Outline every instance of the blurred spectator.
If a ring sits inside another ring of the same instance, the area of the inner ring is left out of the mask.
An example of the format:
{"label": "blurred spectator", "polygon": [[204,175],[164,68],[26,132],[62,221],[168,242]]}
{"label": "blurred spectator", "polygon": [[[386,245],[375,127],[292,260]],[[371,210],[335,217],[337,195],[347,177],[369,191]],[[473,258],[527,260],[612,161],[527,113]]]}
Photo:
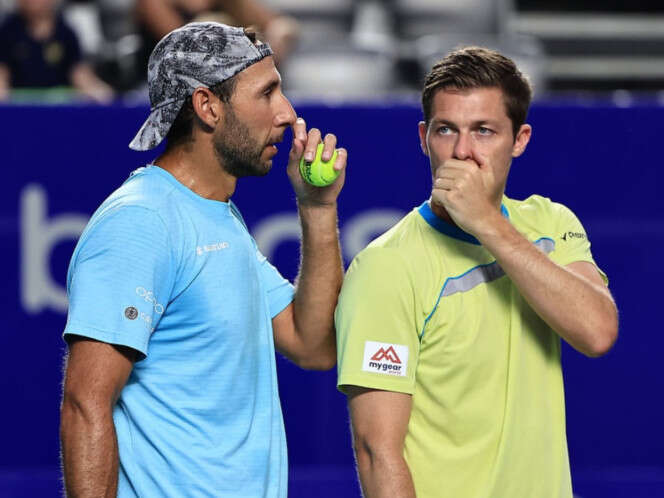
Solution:
{"label": "blurred spectator", "polygon": [[[298,37],[299,29],[297,21],[291,17],[279,14],[255,0],[136,0],[137,16],[143,32],[146,57],[143,61],[147,67],[147,58],[158,41],[167,33],[191,21],[204,20],[216,20],[240,26],[255,26],[261,35],[261,39],[270,44],[276,61],[283,61],[292,50]],[[216,19],[210,16],[220,14],[226,17]]]}
{"label": "blurred spectator", "polygon": [[5,18],[0,26],[0,99],[7,99],[10,94],[10,88],[44,88],[62,86],[71,86],[96,102],[109,102],[113,97],[113,90],[95,75],[90,65],[83,61],[79,42],[74,32],[65,22],[59,9],[60,0],[17,0],[17,10]]}

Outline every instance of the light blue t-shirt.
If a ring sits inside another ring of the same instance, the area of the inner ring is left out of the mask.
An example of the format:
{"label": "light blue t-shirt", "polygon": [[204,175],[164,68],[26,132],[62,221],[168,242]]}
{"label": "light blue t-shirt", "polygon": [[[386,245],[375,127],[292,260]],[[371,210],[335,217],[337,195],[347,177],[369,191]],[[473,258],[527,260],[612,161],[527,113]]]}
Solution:
{"label": "light blue t-shirt", "polygon": [[113,411],[120,455],[119,497],[287,497],[287,463],[286,442],[278,393],[271,319],[292,302],[294,289],[259,252],[235,205],[201,198],[157,165],[140,168],[98,208],[84,231],[73,254],[68,275],[69,314],[64,334],[74,334],[132,348],[141,353]]}

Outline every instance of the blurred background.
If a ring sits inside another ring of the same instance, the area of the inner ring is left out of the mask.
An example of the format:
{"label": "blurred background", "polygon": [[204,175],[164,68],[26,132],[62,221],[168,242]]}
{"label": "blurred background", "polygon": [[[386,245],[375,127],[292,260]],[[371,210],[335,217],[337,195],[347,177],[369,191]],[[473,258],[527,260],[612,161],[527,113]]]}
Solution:
{"label": "blurred background", "polygon": [[[664,167],[659,150],[664,132],[664,2],[652,0],[251,0],[102,0],[92,1],[0,0],[0,166],[5,176],[0,184],[0,250],[5,276],[0,282],[0,392],[0,497],[61,497],[58,431],[66,299],[64,289],[67,266],[76,241],[93,210],[136,168],[149,162],[160,152],[138,153],[126,148],[150,110],[145,81],[147,56],[160,36],[189,20],[208,19],[256,27],[275,50],[287,95],[308,124],[336,134],[349,152],[349,172],[340,200],[340,228],[345,262],[377,235],[429,196],[430,182],[428,161],[419,150],[416,125],[421,118],[419,95],[424,73],[449,50],[464,43],[494,47],[514,59],[535,85],[535,99],[528,119],[535,131],[526,154],[514,162],[507,193],[518,199],[537,192],[570,206],[586,226],[597,262],[606,271],[621,314],[620,338],[608,356],[590,361],[565,346],[563,354],[568,420],[568,436],[575,494],[584,498],[664,498],[664,375],[661,369],[664,333],[657,311],[662,305],[664,270],[657,262],[664,246]],[[289,443],[291,497],[359,497],[344,397],[335,390],[336,372],[308,373],[279,358],[280,391]],[[296,276],[298,260],[298,226],[293,195],[284,171],[288,145],[284,143],[268,178],[242,180],[234,197],[262,251],[289,278]]]}

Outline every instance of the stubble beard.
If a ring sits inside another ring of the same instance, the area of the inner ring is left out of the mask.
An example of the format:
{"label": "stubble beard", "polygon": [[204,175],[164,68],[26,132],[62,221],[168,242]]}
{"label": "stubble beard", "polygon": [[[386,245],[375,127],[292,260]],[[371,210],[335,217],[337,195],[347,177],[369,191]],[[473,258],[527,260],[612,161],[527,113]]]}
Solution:
{"label": "stubble beard", "polygon": [[224,126],[214,138],[214,150],[220,165],[226,172],[237,178],[252,176],[265,176],[271,168],[271,164],[267,162],[262,162],[261,157],[263,146],[251,136],[248,126],[239,120],[233,111],[231,105],[226,105],[226,113]]}

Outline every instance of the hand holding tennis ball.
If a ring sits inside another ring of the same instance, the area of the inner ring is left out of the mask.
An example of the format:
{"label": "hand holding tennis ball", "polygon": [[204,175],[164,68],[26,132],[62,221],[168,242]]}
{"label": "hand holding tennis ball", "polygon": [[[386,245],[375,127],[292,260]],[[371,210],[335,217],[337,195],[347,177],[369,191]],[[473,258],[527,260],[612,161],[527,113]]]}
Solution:
{"label": "hand holding tennis ball", "polygon": [[335,149],[333,154],[329,161],[322,161],[322,155],[325,144],[318,144],[315,156],[312,162],[306,162],[303,156],[299,164],[300,174],[305,181],[313,186],[322,187],[330,185],[334,182],[339,175],[341,171],[333,169],[339,152]]}

